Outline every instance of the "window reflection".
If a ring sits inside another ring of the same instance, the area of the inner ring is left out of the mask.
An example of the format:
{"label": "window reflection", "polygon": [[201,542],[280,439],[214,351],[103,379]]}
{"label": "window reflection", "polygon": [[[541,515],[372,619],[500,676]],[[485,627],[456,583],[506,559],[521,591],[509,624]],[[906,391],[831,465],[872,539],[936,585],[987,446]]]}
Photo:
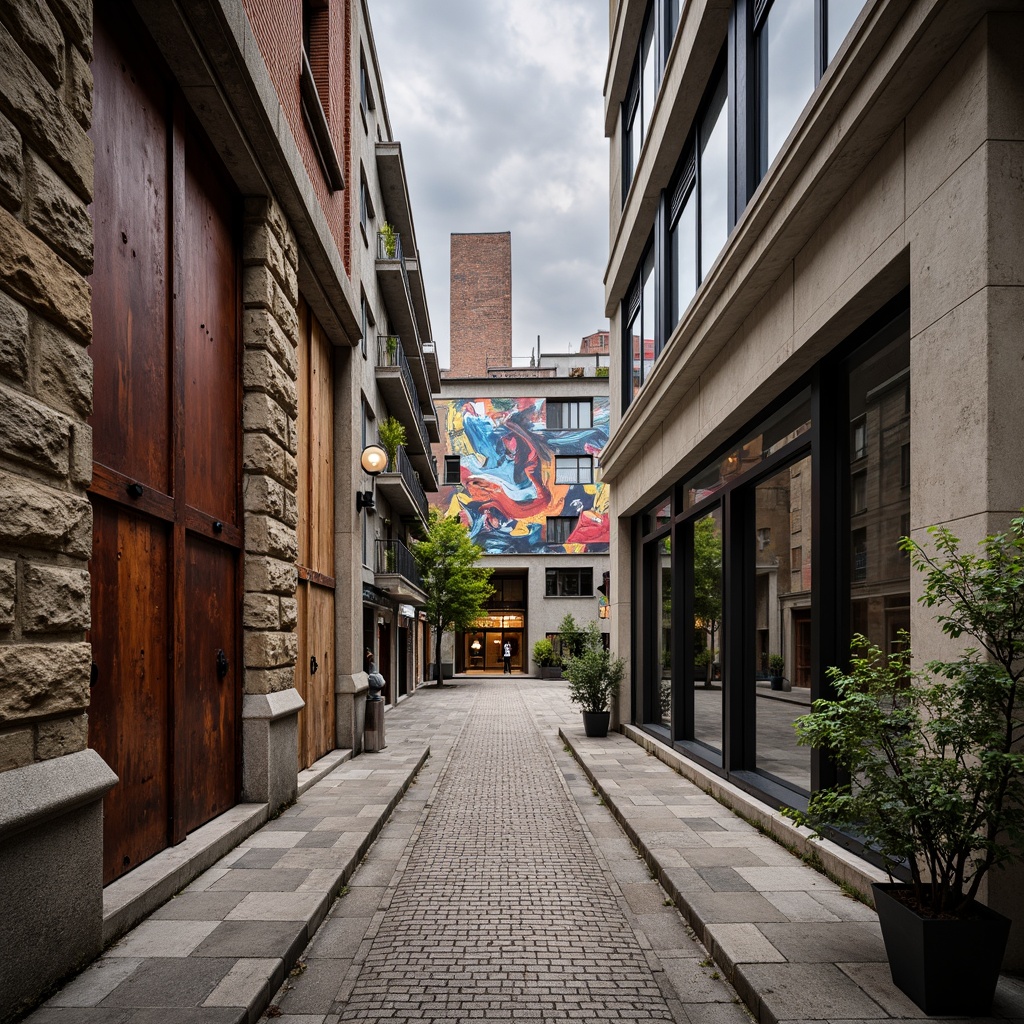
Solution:
{"label": "window reflection", "polygon": [[723,614],[722,510],[717,508],[696,521],[693,526],[693,612],[694,662],[693,667],[694,717],[692,738],[718,750],[722,748],[723,696]]}
{"label": "window reflection", "polygon": [[728,140],[726,106],[727,94],[726,78],[723,74],[701,126],[700,139],[700,251],[701,279],[705,277],[717,258],[728,237]]}
{"label": "window reflection", "polygon": [[826,46],[827,62],[831,63],[850,30],[862,7],[864,0],[826,0]]}
{"label": "window reflection", "polygon": [[809,455],[755,486],[754,588],[755,596],[754,642],[755,666],[756,763],[759,768],[805,791],[810,789],[810,750],[797,746],[793,720],[808,710],[811,681],[812,473]]}
{"label": "window reflection", "polygon": [[631,394],[635,396],[652,368],[655,358],[655,341],[654,337],[655,307],[654,250],[652,245],[644,262],[639,283],[639,302],[627,328],[627,337],[629,341],[630,361],[632,365],[632,381]]}
{"label": "window reflection", "polygon": [[681,209],[671,235],[671,256],[673,268],[672,281],[673,294],[672,299],[672,322],[677,323],[696,292],[697,284],[696,241],[696,187],[691,187]]}
{"label": "window reflection", "polygon": [[658,673],[659,682],[657,692],[656,721],[669,728],[671,723],[671,703],[672,681],[671,661],[672,655],[672,591],[671,568],[671,537],[665,536],[657,544],[659,570],[658,574],[659,590],[657,612],[659,616]]}
{"label": "window reflection", "polygon": [[898,539],[909,531],[910,487],[909,342],[905,333],[850,372],[849,393],[851,432],[849,507],[850,585],[850,631],[861,634],[888,652],[894,651],[901,630],[909,630],[910,614],[909,562],[898,547]]}
{"label": "window reflection", "polygon": [[708,498],[810,429],[810,394],[804,391],[761,425],[721,459],[686,482],[684,494],[684,508],[689,508]]}
{"label": "window reflection", "polygon": [[815,87],[815,37],[814,0],[784,0],[773,5],[760,30],[758,53],[761,64],[762,112],[761,156],[762,174],[766,171],[777,154]]}

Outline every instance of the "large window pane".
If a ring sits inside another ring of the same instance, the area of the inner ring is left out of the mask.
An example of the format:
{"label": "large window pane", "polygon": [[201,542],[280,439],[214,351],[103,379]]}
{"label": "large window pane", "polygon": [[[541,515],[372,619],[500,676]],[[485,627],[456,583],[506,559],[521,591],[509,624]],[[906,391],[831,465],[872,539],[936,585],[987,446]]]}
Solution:
{"label": "large window pane", "polygon": [[645,266],[645,277],[643,285],[642,313],[644,325],[643,362],[643,381],[647,380],[653,367],[656,356],[655,347],[655,291],[654,252],[652,248]]}
{"label": "large window pane", "polygon": [[700,214],[701,280],[705,277],[724,245],[728,235],[728,192],[729,170],[728,166],[727,95],[726,79],[723,74],[701,126],[699,176],[700,200]]}
{"label": "large window pane", "polygon": [[864,4],[864,0],[825,0],[827,12],[827,37],[826,44],[827,62],[831,63]]}
{"label": "large window pane", "polygon": [[696,191],[694,188],[686,198],[671,236],[672,286],[672,304],[673,324],[678,322],[696,291],[697,283],[696,250]]}
{"label": "large window pane", "polygon": [[809,708],[811,678],[811,652],[812,496],[811,459],[809,455],[755,486],[754,563],[755,620],[753,642],[756,671],[755,685],[756,753],[757,768],[805,791],[810,789],[810,749],[797,746],[792,722]]}
{"label": "large window pane", "polygon": [[693,528],[693,612],[694,660],[693,673],[694,707],[693,738],[720,751],[722,747],[723,695],[723,648],[722,511],[719,507],[695,522]]}
{"label": "large window pane", "polygon": [[904,334],[850,371],[849,396],[851,422],[849,464],[850,627],[890,653],[899,642],[900,630],[910,630],[910,562],[898,547],[898,539],[909,532],[910,496],[908,459],[910,436],[909,393],[909,340]]}
{"label": "large window pane", "polygon": [[760,31],[759,57],[762,62],[761,83],[764,93],[762,97],[762,173],[766,171],[787,137],[815,86],[815,61],[814,0],[778,0],[772,7]]}
{"label": "large window pane", "polygon": [[655,720],[666,727],[670,727],[671,719],[671,700],[672,682],[671,663],[672,641],[672,589],[671,566],[671,537],[663,537],[657,544],[657,559],[658,563],[657,578],[658,603],[656,612],[659,624],[658,639],[658,663],[656,667],[658,682]]}
{"label": "large window pane", "polygon": [[655,94],[655,62],[654,29],[655,18],[652,11],[648,16],[640,51],[641,81],[641,98],[640,96],[642,125],[641,134],[645,139],[653,110]]}

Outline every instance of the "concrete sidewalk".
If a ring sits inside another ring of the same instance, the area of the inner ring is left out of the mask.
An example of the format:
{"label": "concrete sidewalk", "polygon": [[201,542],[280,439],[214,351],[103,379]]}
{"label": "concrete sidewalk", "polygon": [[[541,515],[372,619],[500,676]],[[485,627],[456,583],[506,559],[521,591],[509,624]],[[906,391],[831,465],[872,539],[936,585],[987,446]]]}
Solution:
{"label": "concrete sidewalk", "polygon": [[[544,764],[570,795],[597,859],[676,1021],[741,1024],[740,996],[759,1021],[890,1021],[924,1016],[891,984],[874,913],[728,809],[729,787],[711,777],[718,801],[668,766],[673,753],[644,738],[649,749],[618,733],[597,741],[584,737],[579,713],[568,703],[562,681],[459,679],[454,687],[422,689],[386,714],[387,750],[344,762],[307,790],[295,805],[254,833],[110,948],[104,955],[27,1019],[33,1024],[156,1024],[163,1021],[253,1024],[265,1012],[283,1024],[335,1024],[340,1019],[360,1019],[359,1001],[348,1004],[361,978],[360,998],[379,997],[378,1016],[386,1016],[390,969],[369,971],[381,934],[397,927],[390,905],[403,883],[408,891],[410,856],[431,817],[444,769],[457,752],[475,700],[484,691],[514,686],[550,753]],[[1004,977],[995,1002],[997,1016],[1024,1024],[1024,984]],[[517,826],[507,821],[490,823],[498,852]],[[443,916],[445,895],[440,891],[423,905]],[[494,776],[485,745],[476,759]],[[525,1004],[510,1017],[537,1015]],[[408,997],[409,977],[393,981]],[[466,776],[470,762],[460,762],[455,775]]]}
{"label": "concrete sidewalk", "polygon": [[[580,725],[569,723],[559,730],[603,801],[749,1009],[762,1024],[790,1021],[887,1021],[926,1017],[892,982],[875,911],[847,893],[853,888],[864,893],[872,876],[885,876],[830,844],[801,845],[828,860],[832,873],[849,879],[847,891],[726,807],[744,795],[715,778],[716,799],[651,754],[657,753],[672,761],[673,751],[644,736],[645,746],[619,733],[603,739],[587,739]],[[995,1018],[1024,1022],[1024,980],[1002,976],[992,1011]],[[779,817],[765,807],[763,817]]]}

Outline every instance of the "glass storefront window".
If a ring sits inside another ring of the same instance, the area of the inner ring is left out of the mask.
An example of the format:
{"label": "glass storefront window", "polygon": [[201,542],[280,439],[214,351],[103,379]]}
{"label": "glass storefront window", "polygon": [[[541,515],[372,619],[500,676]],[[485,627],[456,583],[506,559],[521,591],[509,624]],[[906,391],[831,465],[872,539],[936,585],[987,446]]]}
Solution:
{"label": "glass storefront window", "polygon": [[809,455],[757,484],[754,489],[754,561],[752,566],[754,589],[753,641],[755,676],[748,684],[755,686],[756,768],[808,792],[810,787],[810,750],[797,745],[792,721],[808,710],[811,683],[812,481]]}
{"label": "glass storefront window", "polygon": [[684,486],[684,508],[688,509],[713,495],[806,432],[810,429],[810,391],[804,391],[759,426],[738,445],[730,450],[720,459],[687,481]]}
{"label": "glass storefront window", "polygon": [[659,633],[657,675],[658,680],[656,716],[655,721],[667,728],[671,726],[672,696],[672,576],[671,538],[667,536],[657,542],[658,569],[658,609]]}
{"label": "glass storefront window", "polygon": [[904,333],[852,369],[849,378],[849,402],[851,450],[848,457],[851,467],[848,514],[850,561],[850,633],[860,633],[889,653],[896,648],[901,630],[910,630],[910,568],[908,560],[898,547],[898,539],[909,531],[910,500],[909,477],[910,410],[909,399],[909,338]]}
{"label": "glass storefront window", "polygon": [[722,749],[724,671],[722,654],[724,650],[722,534],[722,511],[719,507],[696,520],[693,526],[693,593],[691,597],[693,613],[693,719],[692,738],[718,751]]}

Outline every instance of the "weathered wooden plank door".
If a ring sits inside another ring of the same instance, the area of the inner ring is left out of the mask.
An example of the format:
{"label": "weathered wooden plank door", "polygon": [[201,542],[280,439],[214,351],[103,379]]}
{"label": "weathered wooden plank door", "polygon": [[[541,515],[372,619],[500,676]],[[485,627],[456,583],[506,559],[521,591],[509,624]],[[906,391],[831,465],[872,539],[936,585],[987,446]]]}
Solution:
{"label": "weathered wooden plank door", "polygon": [[188,124],[180,101],[140,28],[126,12],[97,5],[94,60],[95,268],[93,277],[94,471],[90,493],[95,510],[91,637],[95,655],[89,740],[120,777],[104,803],[104,878],[111,881],[236,801],[238,789],[239,651],[238,571],[242,536],[239,521],[238,204],[199,130]]}
{"label": "weathered wooden plank door", "polygon": [[304,768],[335,747],[334,646],[334,535],[333,410],[333,353],[329,342],[306,303],[300,302],[298,449],[299,475],[298,510],[299,583],[298,592],[298,626],[299,647],[294,684],[306,703],[299,715],[299,768]]}

